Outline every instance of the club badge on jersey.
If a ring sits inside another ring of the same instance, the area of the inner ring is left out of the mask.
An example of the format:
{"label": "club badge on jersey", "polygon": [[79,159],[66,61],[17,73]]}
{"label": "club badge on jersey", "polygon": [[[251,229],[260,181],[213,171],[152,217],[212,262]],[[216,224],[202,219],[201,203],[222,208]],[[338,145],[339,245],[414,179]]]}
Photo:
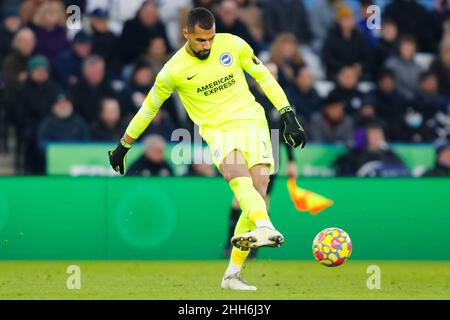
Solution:
{"label": "club badge on jersey", "polygon": [[233,58],[231,54],[227,53],[223,53],[220,57],[220,63],[225,66],[230,66],[233,62]]}

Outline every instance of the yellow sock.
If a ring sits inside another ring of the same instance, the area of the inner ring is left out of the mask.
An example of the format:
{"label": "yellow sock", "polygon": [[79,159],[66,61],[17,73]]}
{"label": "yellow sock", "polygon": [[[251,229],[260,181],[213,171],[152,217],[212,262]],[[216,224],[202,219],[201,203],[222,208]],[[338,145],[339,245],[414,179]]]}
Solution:
{"label": "yellow sock", "polygon": [[264,226],[268,227],[273,228],[273,226],[268,215],[267,210],[266,204],[261,194],[254,188],[252,179],[248,177],[238,177],[233,179],[229,182],[230,186],[236,197],[243,212],[243,214],[247,215],[248,219],[258,227]]}
{"label": "yellow sock", "polygon": [[250,251],[249,250],[245,251],[239,249],[235,247],[233,247],[230,258],[230,262],[236,265],[237,266],[242,266],[244,263]]}

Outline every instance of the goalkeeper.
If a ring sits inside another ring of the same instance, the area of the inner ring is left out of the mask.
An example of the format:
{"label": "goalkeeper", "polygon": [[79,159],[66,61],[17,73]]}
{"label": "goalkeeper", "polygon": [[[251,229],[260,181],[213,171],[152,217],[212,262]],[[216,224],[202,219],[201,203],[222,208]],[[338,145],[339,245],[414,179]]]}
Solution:
{"label": "goalkeeper", "polygon": [[231,241],[234,247],[231,253],[230,262],[222,280],[221,288],[239,290],[256,290],[256,287],[250,285],[241,279],[240,272],[250,249],[261,247],[279,247],[284,241],[284,237],[271,223],[264,198],[266,194],[270,176],[274,171],[274,162],[268,126],[264,111],[249,90],[244,71],[251,75],[259,84],[266,95],[279,112],[284,123],[284,138],[291,147],[304,146],[306,142],[306,135],[283,90],[265,66],[255,56],[251,47],[239,37],[229,34],[215,33],[215,20],[213,14],[205,8],[194,8],[189,13],[183,34],[187,42],[163,67],[142,106],[130,123],[123,137],[115,149],[109,152],[110,165],[123,176],[125,172],[125,158],[132,145],[149,125],[164,102],[176,89],[190,118],[199,126],[201,135],[210,148],[213,161],[230,186],[240,206],[242,213],[236,226],[235,234]]}

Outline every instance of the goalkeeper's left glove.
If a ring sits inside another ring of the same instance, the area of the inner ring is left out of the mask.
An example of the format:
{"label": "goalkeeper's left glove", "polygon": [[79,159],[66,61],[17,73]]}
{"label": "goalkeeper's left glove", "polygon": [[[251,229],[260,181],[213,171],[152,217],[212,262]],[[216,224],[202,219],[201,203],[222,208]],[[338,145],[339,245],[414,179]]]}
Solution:
{"label": "goalkeeper's left glove", "polygon": [[114,170],[122,175],[126,174],[125,173],[126,165],[126,156],[127,152],[131,149],[131,145],[127,143],[122,139],[120,141],[114,150],[112,150],[108,151],[109,159],[111,165]]}
{"label": "goalkeeper's left glove", "polygon": [[300,123],[300,119],[295,113],[292,107],[288,106],[280,110],[281,120],[283,121],[285,128],[284,126],[283,136],[286,143],[290,146],[294,148],[299,146],[303,149],[306,144],[307,138],[305,131]]}

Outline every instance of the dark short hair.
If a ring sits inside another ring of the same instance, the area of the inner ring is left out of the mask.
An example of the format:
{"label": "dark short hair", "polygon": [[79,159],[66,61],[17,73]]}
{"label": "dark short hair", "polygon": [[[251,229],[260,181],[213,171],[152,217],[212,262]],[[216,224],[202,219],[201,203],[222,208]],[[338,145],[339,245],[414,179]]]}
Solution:
{"label": "dark short hair", "polygon": [[187,19],[186,26],[189,31],[193,31],[196,25],[197,25],[201,28],[207,30],[211,29],[214,25],[215,23],[215,19],[213,13],[209,10],[200,6],[189,11]]}
{"label": "dark short hair", "polygon": [[387,68],[383,68],[377,75],[376,80],[379,81],[387,77],[393,79],[395,79],[395,75],[393,71],[392,70]]}
{"label": "dark short hair", "polygon": [[437,77],[436,73],[434,71],[428,70],[423,72],[422,72],[419,77],[420,82],[424,81],[425,80],[430,77]]}

